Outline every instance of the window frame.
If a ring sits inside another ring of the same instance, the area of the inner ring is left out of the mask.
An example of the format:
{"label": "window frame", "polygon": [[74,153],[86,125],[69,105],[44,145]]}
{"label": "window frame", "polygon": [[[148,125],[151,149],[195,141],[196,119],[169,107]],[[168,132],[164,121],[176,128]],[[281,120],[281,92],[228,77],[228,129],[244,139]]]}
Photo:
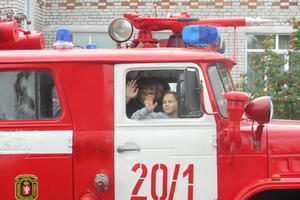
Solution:
{"label": "window frame", "polygon": [[117,124],[136,125],[148,124],[159,125],[163,125],[167,124],[172,125],[184,123],[192,123],[190,124],[197,123],[207,121],[211,116],[205,114],[198,118],[177,118],[157,119],[137,120],[129,119],[126,115],[126,76],[128,72],[133,71],[159,70],[183,70],[187,67],[195,67],[198,69],[200,80],[202,80],[204,91],[204,102],[207,110],[212,112],[212,109],[204,77],[201,67],[195,63],[179,62],[181,63],[175,62],[177,63],[142,63],[120,64],[116,64],[115,71],[115,79],[119,80],[115,84],[115,120]]}

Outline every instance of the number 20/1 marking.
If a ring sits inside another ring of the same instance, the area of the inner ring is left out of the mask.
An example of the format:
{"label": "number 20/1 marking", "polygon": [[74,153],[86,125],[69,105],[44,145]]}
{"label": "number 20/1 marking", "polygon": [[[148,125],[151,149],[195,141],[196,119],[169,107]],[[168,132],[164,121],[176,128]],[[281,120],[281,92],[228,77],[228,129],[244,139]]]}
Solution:
{"label": "number 20/1 marking", "polygon": [[[155,200],[173,200],[176,188],[177,181],[179,176],[180,164],[176,164],[175,167],[173,174],[171,185],[168,198],[168,169],[166,165],[164,164],[156,164],[152,167],[151,174],[151,197]],[[132,171],[136,173],[139,169],[142,171],[140,177],[132,191],[131,196],[131,200],[147,200],[147,196],[138,196],[138,193],[148,173],[148,171],[147,166],[142,163],[137,163],[132,167]],[[189,164],[187,168],[183,173],[183,177],[188,177],[188,189],[187,200],[193,200],[194,182],[194,166],[193,164]],[[156,179],[158,170],[162,172],[162,193],[159,197],[157,194],[156,187],[157,183],[157,179]]]}

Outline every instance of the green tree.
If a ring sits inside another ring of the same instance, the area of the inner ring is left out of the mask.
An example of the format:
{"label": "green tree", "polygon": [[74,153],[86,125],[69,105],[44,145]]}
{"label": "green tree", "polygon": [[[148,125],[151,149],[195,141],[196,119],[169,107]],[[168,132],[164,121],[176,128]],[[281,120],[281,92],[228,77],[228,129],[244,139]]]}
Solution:
{"label": "green tree", "polygon": [[300,47],[300,21],[296,21],[296,19],[292,19],[288,22],[293,26],[294,30],[290,38],[290,48],[288,52],[289,60],[289,71],[283,71],[284,61],[282,57],[272,50],[275,40],[273,36],[267,36],[265,40],[260,44],[264,50],[264,52],[253,55],[252,60],[253,60],[252,65],[254,73],[253,82],[249,83],[249,74],[246,73],[241,75],[242,79],[238,84],[238,88],[246,92],[251,94],[251,98],[255,98],[261,96],[271,96],[274,107],[274,113],[273,118],[282,119],[300,119]]}

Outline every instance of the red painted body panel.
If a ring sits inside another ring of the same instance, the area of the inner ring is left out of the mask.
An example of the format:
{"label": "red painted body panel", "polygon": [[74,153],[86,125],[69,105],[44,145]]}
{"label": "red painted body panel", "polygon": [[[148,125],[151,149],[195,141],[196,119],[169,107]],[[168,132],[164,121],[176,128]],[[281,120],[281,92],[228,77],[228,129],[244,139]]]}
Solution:
{"label": "red painted body panel", "polygon": [[300,175],[300,121],[281,121],[277,120],[272,122],[267,125],[268,133],[268,138],[269,146],[268,144],[269,158],[269,178],[274,174],[279,174],[283,177],[299,177]]}
{"label": "red painted body panel", "polygon": [[[218,175],[219,197],[221,200],[234,199],[236,200],[245,199],[245,200],[259,192],[272,189],[299,189],[300,187],[299,179],[300,173],[300,150],[299,146],[300,140],[300,121],[281,121],[272,121],[263,128],[262,141],[262,148],[260,152],[255,152],[254,147],[251,128],[252,121],[242,121],[241,126],[242,148],[234,155],[230,156],[222,147],[222,143],[219,143],[218,156]],[[278,174],[282,177],[290,177],[290,179],[283,179],[276,182],[270,180],[273,174]],[[221,141],[224,133],[220,134],[219,141]],[[254,132],[256,129],[257,125],[254,125]],[[225,127],[227,122],[223,122]],[[227,129],[222,128],[222,132]]]}
{"label": "red painted body panel", "polygon": [[38,177],[38,199],[57,199],[57,195],[62,199],[70,200],[73,199],[72,188],[73,177],[72,170],[72,155],[70,154],[61,155],[55,154],[40,155],[36,154],[27,155],[21,154],[16,155],[0,155],[0,164],[1,178],[0,187],[6,190],[3,192],[2,190],[0,197],[4,200],[11,200],[15,199],[15,179],[18,175],[25,174],[32,174]]}
{"label": "red painted body panel", "polygon": [[[74,164],[73,168],[74,172],[74,199],[79,199],[82,194],[89,192],[96,194],[101,199],[105,199],[110,200],[114,199],[114,184],[113,149],[114,139],[113,135],[114,123],[113,86],[114,82],[113,77],[113,65],[104,65],[100,63],[57,63],[57,68],[60,68],[62,77],[65,77],[63,81],[65,90],[68,91],[67,95],[70,111],[74,125],[74,145],[73,152]],[[110,179],[108,190],[98,193],[94,185],[94,179],[97,173],[102,173],[108,176]]]}
{"label": "red painted body panel", "polygon": [[[231,158],[227,155],[228,156],[218,156],[218,179],[219,195],[218,199],[223,200],[227,200],[234,199],[237,194],[245,187],[247,187],[250,183],[250,185],[257,180],[266,178],[267,166],[267,155],[244,155],[240,156],[236,155]],[[233,162],[230,164],[227,162]]]}
{"label": "red painted body panel", "polygon": [[[268,178],[267,174],[268,168],[267,141],[267,136],[266,129],[263,130],[262,141],[262,147],[260,152],[254,152],[254,147],[252,135],[251,126],[252,122],[248,121],[242,121],[241,126],[241,133],[242,145],[239,151],[232,155],[231,155],[226,151],[222,147],[221,141],[224,134],[226,134],[226,129],[225,127],[219,137],[218,160],[218,175],[219,197],[220,200],[226,200],[233,199],[242,189],[250,184],[250,185],[257,180]],[[256,125],[254,129],[255,131]]]}
{"label": "red painted body panel", "polygon": [[230,68],[233,67],[234,63],[232,60],[226,58],[222,55],[212,51],[208,49],[186,48],[161,48],[157,49],[145,48],[139,49],[112,49],[82,50],[40,50],[14,51],[16,50],[8,51],[0,51],[0,63],[21,63],[28,62],[33,63],[40,62],[38,63],[48,62],[86,62],[117,63],[126,63],[130,62],[135,63],[147,62],[151,63],[156,62],[195,62],[199,61],[204,62],[215,62],[219,61],[226,62]]}
{"label": "red painted body panel", "polygon": [[278,121],[271,121],[267,126],[267,127],[269,134],[269,152],[271,155],[274,154],[292,154],[299,153],[300,155],[300,121],[294,121],[280,120],[282,121],[276,120]]}

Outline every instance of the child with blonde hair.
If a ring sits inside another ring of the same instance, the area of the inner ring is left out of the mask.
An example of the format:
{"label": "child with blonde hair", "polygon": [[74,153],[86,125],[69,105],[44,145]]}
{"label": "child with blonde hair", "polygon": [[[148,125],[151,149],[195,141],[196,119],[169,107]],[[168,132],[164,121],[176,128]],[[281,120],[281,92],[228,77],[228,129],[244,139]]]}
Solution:
{"label": "child with blonde hair", "polygon": [[166,92],[163,97],[163,103],[162,107],[164,112],[154,112],[154,110],[158,104],[156,101],[154,104],[154,95],[150,95],[146,96],[144,103],[145,107],[141,109],[136,111],[131,117],[131,119],[142,119],[161,118],[174,118],[178,117],[178,103],[177,96],[175,92]]}

